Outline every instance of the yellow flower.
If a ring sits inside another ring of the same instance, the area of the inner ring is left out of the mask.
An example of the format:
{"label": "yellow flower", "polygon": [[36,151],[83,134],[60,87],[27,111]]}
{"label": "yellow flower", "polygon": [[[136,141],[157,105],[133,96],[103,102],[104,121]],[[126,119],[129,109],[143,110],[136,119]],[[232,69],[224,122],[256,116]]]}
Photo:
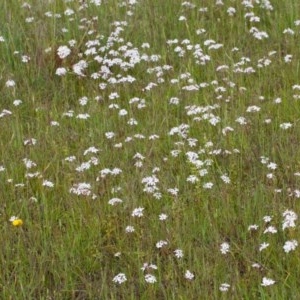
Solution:
{"label": "yellow flower", "polygon": [[22,219],[16,219],[12,221],[12,225],[16,227],[19,227],[23,225],[23,223]]}

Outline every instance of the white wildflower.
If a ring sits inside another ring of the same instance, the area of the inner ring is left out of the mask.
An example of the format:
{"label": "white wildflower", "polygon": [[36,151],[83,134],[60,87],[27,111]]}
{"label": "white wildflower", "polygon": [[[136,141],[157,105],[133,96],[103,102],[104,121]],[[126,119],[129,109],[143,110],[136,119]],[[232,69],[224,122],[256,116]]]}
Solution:
{"label": "white wildflower", "polygon": [[50,187],[50,188],[54,187],[54,183],[48,180],[44,180],[42,184],[43,186]]}
{"label": "white wildflower", "polygon": [[67,46],[60,46],[59,48],[58,46],[57,52],[57,56],[58,54],[59,58],[63,59],[70,55],[71,51],[69,47]]}
{"label": "white wildflower", "polygon": [[262,281],[261,286],[269,286],[275,284],[275,281],[272,279],[265,277],[263,277]]}
{"label": "white wildflower", "polygon": [[118,283],[116,284],[121,284],[125,282],[126,281],[127,281],[126,275],[124,273],[120,273],[113,278],[113,282]]}
{"label": "white wildflower", "polygon": [[268,247],[269,247],[269,243],[264,242],[260,245],[259,250],[260,252]]}
{"label": "white wildflower", "polygon": [[295,212],[288,210],[286,210],[283,214],[284,219],[282,225],[282,229],[285,230],[287,228],[294,228],[296,226],[295,222],[298,218],[297,214]]}
{"label": "white wildflower", "polygon": [[183,251],[180,249],[176,249],[175,251],[174,249],[174,253],[176,257],[177,258],[181,258],[185,255],[183,255]]}
{"label": "white wildflower", "polygon": [[221,253],[225,255],[226,254],[229,252],[230,248],[230,247],[229,243],[225,242],[220,245],[220,249]]}
{"label": "white wildflower", "polygon": [[185,278],[188,280],[193,280],[195,276],[193,273],[188,270],[185,272]]}
{"label": "white wildflower", "polygon": [[277,229],[273,226],[268,226],[264,231],[263,233],[265,234],[268,233],[274,234],[277,233]]}
{"label": "white wildflower", "polygon": [[63,76],[67,74],[67,69],[63,67],[59,67],[58,69],[57,67],[55,74],[59,76]]}
{"label": "white wildflower", "polygon": [[287,253],[291,252],[289,251],[294,251],[298,245],[298,242],[295,240],[289,240],[291,241],[286,241],[283,247],[284,251]]}
{"label": "white wildflower", "polygon": [[223,292],[227,292],[229,290],[230,286],[230,284],[226,283],[222,283],[219,288],[220,291]]}
{"label": "white wildflower", "polygon": [[165,221],[168,217],[169,216],[163,213],[159,215],[159,220],[161,221]]}
{"label": "white wildflower", "polygon": [[156,248],[160,249],[161,248],[169,244],[167,243],[169,242],[162,240],[156,243]]}
{"label": "white wildflower", "polygon": [[133,233],[135,230],[136,229],[132,226],[128,226],[125,228],[125,232],[128,233]]}
{"label": "white wildflower", "polygon": [[259,227],[259,226],[255,224],[251,225],[248,226],[248,231],[253,231],[251,230],[256,231]]}
{"label": "white wildflower", "polygon": [[271,216],[264,216],[263,219],[265,223],[267,223],[271,222],[272,218]]}
{"label": "white wildflower", "polygon": [[113,206],[115,205],[123,202],[123,200],[118,198],[113,198],[109,200],[108,203],[109,204]]}
{"label": "white wildflower", "polygon": [[280,126],[280,128],[285,130],[291,128],[292,126],[292,124],[290,123],[284,123],[280,124],[279,128]]}
{"label": "white wildflower", "polygon": [[206,182],[208,183],[203,184],[203,188],[206,189],[212,189],[213,185],[214,184],[210,182]]}
{"label": "white wildflower", "polygon": [[8,87],[15,87],[16,84],[15,81],[10,79],[11,80],[7,80],[5,84],[7,88]]}
{"label": "white wildflower", "polygon": [[77,183],[79,184],[74,184],[72,188],[70,188],[69,192],[74,194],[79,195],[89,196],[91,193],[91,185],[88,183]]}
{"label": "white wildflower", "polygon": [[143,217],[143,214],[144,208],[140,207],[136,208],[135,208],[132,213],[131,215],[134,217],[139,217],[139,218]]}
{"label": "white wildflower", "polygon": [[157,282],[157,280],[155,276],[151,274],[146,274],[145,277],[145,281],[148,283],[152,284]]}

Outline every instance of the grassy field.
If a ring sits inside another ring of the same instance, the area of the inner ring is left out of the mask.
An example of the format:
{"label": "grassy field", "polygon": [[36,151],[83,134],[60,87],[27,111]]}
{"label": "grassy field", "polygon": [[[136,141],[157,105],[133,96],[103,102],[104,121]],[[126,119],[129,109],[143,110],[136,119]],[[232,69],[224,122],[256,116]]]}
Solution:
{"label": "grassy field", "polygon": [[19,1],[1,0],[0,5],[0,84],[1,90],[0,113],[0,245],[0,299],[197,299],[300,299],[300,257],[299,253],[300,173],[300,2],[296,0],[205,0],[192,2],[175,0],[87,0]]}

